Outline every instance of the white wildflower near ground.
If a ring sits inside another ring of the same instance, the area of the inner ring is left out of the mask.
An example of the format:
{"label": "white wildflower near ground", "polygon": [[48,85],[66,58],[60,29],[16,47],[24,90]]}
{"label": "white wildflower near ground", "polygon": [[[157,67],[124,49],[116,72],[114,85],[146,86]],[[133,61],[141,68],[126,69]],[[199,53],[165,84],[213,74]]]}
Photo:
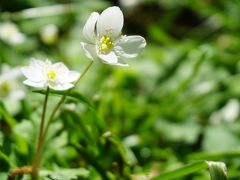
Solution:
{"label": "white wildflower near ground", "polygon": [[20,83],[18,78],[21,76],[21,72],[19,67],[12,68],[8,65],[7,64],[3,64],[1,69],[0,80],[0,99],[3,103],[6,108],[10,114],[15,114],[19,111],[20,107],[20,100],[22,100],[25,96],[26,95],[21,83]]}
{"label": "white wildflower near ground", "polygon": [[24,98],[25,94],[24,90],[21,88],[17,79],[20,77],[21,73],[19,66],[11,69],[7,64],[3,64],[2,67],[0,77],[0,97],[4,99],[7,98],[13,99],[16,100],[20,100]]}
{"label": "white wildflower near ground", "polygon": [[79,77],[80,75],[81,74],[75,71],[70,71],[64,64],[60,62],[53,64],[48,60],[44,61],[39,60],[35,59],[32,59],[29,66],[23,67],[21,69],[22,72],[27,79],[23,83],[30,86],[34,87],[39,88],[49,87],[50,89],[59,90],[66,90],[71,88],[75,85],[73,84]]}
{"label": "white wildflower near ground", "polygon": [[119,7],[113,6],[115,7],[110,7],[106,9],[100,14],[96,12],[93,12],[88,19],[83,29],[83,34],[87,41],[87,43],[81,43],[83,49],[87,57],[92,60],[101,59],[104,63],[112,65],[126,66],[129,65],[123,62],[122,58],[133,58],[137,56],[146,45],[146,40],[142,37],[137,35],[131,36],[122,35],[121,31],[123,26],[124,20],[123,14]]}
{"label": "white wildflower near ground", "polygon": [[5,23],[0,23],[0,38],[7,43],[13,45],[15,45],[23,43],[25,40],[26,39],[24,34],[20,32],[18,28],[14,23],[8,22],[3,22]]}

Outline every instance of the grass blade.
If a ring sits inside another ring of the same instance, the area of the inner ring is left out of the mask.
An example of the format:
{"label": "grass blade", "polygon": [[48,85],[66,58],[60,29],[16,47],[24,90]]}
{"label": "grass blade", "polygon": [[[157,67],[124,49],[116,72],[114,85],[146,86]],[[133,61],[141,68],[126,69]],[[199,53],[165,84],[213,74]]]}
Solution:
{"label": "grass blade", "polygon": [[[92,104],[88,98],[80,93],[76,91],[70,91],[72,92],[68,92],[67,96],[75,99],[86,104],[91,107],[92,107]],[[67,92],[65,91],[60,91],[50,90],[49,93],[52,94],[59,95],[63,95]],[[46,91],[47,90],[35,90],[32,92],[41,94],[45,95]]]}
{"label": "grass blade", "polygon": [[207,163],[204,161],[198,161],[182,167],[180,168],[169,172],[163,173],[158,176],[152,179],[155,180],[166,180],[176,178],[178,178],[192,173],[197,172],[204,169],[207,169],[208,167]]}
{"label": "grass blade", "polygon": [[194,173],[199,172],[197,171],[203,170],[208,168],[210,174],[211,180],[227,180],[227,175],[226,168],[225,164],[221,162],[205,161],[198,161],[193,163],[192,163],[175,170],[164,173],[161,174],[154,178],[152,179],[155,180],[166,180],[178,178]]}

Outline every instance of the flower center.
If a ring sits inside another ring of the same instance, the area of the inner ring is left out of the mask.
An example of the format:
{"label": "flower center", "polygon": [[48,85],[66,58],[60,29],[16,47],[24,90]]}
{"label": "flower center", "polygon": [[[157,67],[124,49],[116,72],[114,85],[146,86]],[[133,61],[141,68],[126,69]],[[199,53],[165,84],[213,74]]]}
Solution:
{"label": "flower center", "polygon": [[4,83],[0,84],[0,97],[5,97],[10,93],[11,89],[10,84],[7,82],[2,82]]}
{"label": "flower center", "polygon": [[111,38],[107,36],[102,36],[99,42],[99,46],[98,44],[100,52],[104,54],[108,53],[109,51],[113,46],[113,42]]}
{"label": "flower center", "polygon": [[54,69],[50,69],[47,73],[47,77],[52,80],[56,77],[56,71]]}

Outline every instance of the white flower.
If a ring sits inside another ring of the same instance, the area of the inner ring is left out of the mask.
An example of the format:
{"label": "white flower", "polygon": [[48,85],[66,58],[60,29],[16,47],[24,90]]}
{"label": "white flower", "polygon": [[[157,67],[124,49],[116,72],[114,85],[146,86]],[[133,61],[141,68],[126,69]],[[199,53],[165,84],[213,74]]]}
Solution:
{"label": "white flower", "polygon": [[40,34],[41,40],[45,43],[49,45],[51,45],[55,43],[56,43],[56,42],[58,38],[59,31],[58,27],[54,24],[49,24],[45,26],[41,29]]}
{"label": "white flower", "polygon": [[26,94],[22,85],[19,81],[19,79],[18,79],[21,75],[20,67],[16,67],[12,68],[8,65],[7,64],[3,64],[1,68],[0,81],[0,98],[6,109],[11,115],[16,115],[21,109],[21,104],[20,100],[22,100],[25,96]]}
{"label": "white flower", "polygon": [[83,49],[87,57],[93,60],[98,59],[102,60],[105,63],[113,65],[127,66],[128,64],[124,63],[120,58],[124,57],[127,58],[132,58],[137,56],[140,52],[146,45],[146,41],[143,37],[135,35],[136,36],[130,36],[122,35],[121,32],[123,25],[124,17],[123,19],[123,14],[119,7],[113,6],[115,7],[110,7],[104,10],[100,15],[96,12],[93,12],[88,19],[83,29],[83,34],[88,42],[86,43],[81,43]]}
{"label": "white flower", "polygon": [[25,40],[25,35],[19,31],[18,27],[13,23],[9,22],[4,22],[6,23],[0,23],[0,38],[7,43],[14,45],[20,44],[24,42]]}
{"label": "white flower", "polygon": [[78,72],[74,71],[70,71],[64,64],[60,62],[53,64],[48,60],[44,61],[39,60],[35,59],[32,59],[29,66],[23,67],[21,69],[22,72],[27,79],[23,83],[30,86],[40,88],[49,87],[50,89],[59,90],[66,90],[71,88],[75,85],[72,83],[78,79],[80,75]]}
{"label": "white flower", "polygon": [[25,94],[25,93],[22,88],[21,88],[19,83],[17,80],[17,79],[21,74],[20,68],[16,67],[11,69],[8,65],[4,64],[2,66],[0,77],[0,98],[4,99],[4,101],[7,99],[16,100],[20,100],[24,98]]}

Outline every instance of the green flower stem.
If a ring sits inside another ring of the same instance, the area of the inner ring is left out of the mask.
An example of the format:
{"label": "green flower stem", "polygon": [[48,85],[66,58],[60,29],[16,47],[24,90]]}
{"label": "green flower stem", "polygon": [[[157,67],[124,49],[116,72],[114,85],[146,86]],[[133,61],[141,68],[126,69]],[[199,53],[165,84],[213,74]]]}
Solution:
{"label": "green flower stem", "polygon": [[[90,62],[84,70],[83,72],[75,83],[75,86],[78,82],[79,84],[79,82],[84,76],[92,65],[94,61],[90,61]],[[69,92],[71,90],[70,88]]]}
{"label": "green flower stem", "polygon": [[[40,153],[41,151],[42,146],[44,142],[49,128],[51,123],[55,116],[62,103],[64,102],[68,94],[71,90],[70,88],[62,97],[58,103],[53,110],[51,114],[47,123],[44,131],[42,131],[42,133],[39,143],[39,147],[40,149],[36,152]],[[83,72],[75,83],[75,85],[82,79],[92,65],[93,63],[93,61],[90,61],[90,62],[84,70]],[[33,174],[39,174],[38,173],[38,169],[37,171],[40,161],[38,158],[37,164],[34,166],[37,166],[37,168],[35,168],[35,173],[34,172],[33,170]]]}
{"label": "green flower stem", "polygon": [[[50,116],[50,117],[46,126],[45,130],[43,134],[43,141],[46,137],[46,135],[47,133],[52,120],[53,120],[54,117],[57,111],[66,98],[68,94],[71,90],[70,88],[62,97],[54,109],[51,115]],[[75,85],[82,79],[89,69],[93,63],[93,61],[90,61],[90,62],[84,70],[83,72],[75,83]]]}
{"label": "green flower stem", "polygon": [[46,112],[47,104],[49,92],[49,88],[47,87],[46,93],[44,101],[42,114],[41,119],[39,133],[38,138],[38,142],[36,151],[34,157],[32,165],[32,179],[37,179],[38,175],[38,170],[40,161],[40,157],[42,146],[42,137],[44,129],[45,120],[45,116]]}

